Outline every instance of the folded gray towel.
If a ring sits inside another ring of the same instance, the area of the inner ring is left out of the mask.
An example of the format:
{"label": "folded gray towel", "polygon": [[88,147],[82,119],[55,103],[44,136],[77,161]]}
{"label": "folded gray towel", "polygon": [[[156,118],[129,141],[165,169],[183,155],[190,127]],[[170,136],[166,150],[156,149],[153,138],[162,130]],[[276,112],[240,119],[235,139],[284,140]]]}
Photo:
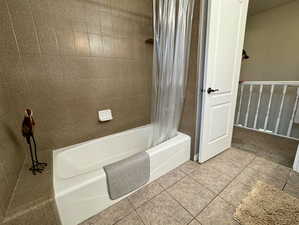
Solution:
{"label": "folded gray towel", "polygon": [[150,175],[150,161],[149,156],[147,152],[141,152],[127,158],[103,167],[106,174],[107,179],[107,183],[109,195],[112,200],[116,199],[125,195],[136,189],[144,184],[148,182]]}

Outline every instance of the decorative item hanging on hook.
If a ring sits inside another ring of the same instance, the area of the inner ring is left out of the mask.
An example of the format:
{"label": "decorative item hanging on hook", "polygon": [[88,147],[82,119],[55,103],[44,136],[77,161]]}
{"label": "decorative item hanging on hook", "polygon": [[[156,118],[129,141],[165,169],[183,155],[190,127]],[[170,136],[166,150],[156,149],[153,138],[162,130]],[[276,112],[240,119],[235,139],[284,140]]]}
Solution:
{"label": "decorative item hanging on hook", "polygon": [[[34,176],[35,174],[36,176],[36,172],[42,173],[42,172],[47,165],[47,163],[40,162],[38,161],[36,144],[34,136],[34,130],[35,122],[32,116],[33,115],[33,111],[30,109],[26,109],[25,111],[25,115],[22,124],[22,134],[26,139],[28,146],[29,144],[30,155],[32,163],[32,167],[28,170],[31,170]],[[31,142],[31,138],[32,139],[34,146],[34,154],[33,154]]]}
{"label": "decorative item hanging on hook", "polygon": [[245,60],[250,58],[247,53],[245,49],[243,49],[242,54],[242,60]]}

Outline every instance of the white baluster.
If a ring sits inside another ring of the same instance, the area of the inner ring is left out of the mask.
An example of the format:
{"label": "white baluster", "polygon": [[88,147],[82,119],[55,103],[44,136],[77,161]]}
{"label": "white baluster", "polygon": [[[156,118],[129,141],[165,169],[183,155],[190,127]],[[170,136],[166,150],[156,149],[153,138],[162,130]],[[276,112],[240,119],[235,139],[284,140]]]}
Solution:
{"label": "white baluster", "polygon": [[257,106],[255,117],[254,124],[254,129],[256,129],[257,122],[259,111],[261,98],[263,89],[263,84],[260,85],[259,94]]}
{"label": "white baluster", "polygon": [[287,137],[290,137],[293,125],[293,123],[295,115],[297,108],[298,101],[299,97],[299,88],[297,88],[297,93],[293,109],[292,115],[290,120],[288,129],[287,133]]}
{"label": "white baluster", "polygon": [[254,86],[250,85],[249,94],[249,98],[246,112],[245,121],[245,125],[243,126],[247,127],[249,113],[251,101],[252,95],[252,91],[253,87]]}
{"label": "white baluster", "polygon": [[264,130],[266,130],[268,123],[270,111],[272,100],[274,88],[274,85],[271,85],[270,96],[268,106],[265,120],[264,125]]}
{"label": "white baluster", "polygon": [[283,88],[283,90],[281,102],[278,115],[276,124],[275,128],[275,132],[277,135],[278,131],[278,130],[281,118],[282,111],[285,97],[287,88],[287,85],[284,85]]}
{"label": "white baluster", "polygon": [[240,114],[242,102],[243,94],[244,85],[242,83],[240,84],[241,88],[240,93],[239,105],[238,109],[237,118],[236,124],[239,125]]}

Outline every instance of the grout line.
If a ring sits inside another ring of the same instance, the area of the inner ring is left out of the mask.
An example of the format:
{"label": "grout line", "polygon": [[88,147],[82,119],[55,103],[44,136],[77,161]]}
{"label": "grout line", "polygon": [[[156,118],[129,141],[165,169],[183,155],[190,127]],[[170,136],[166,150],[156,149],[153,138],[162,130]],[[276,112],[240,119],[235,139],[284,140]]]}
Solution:
{"label": "grout line", "polygon": [[283,185],[282,190],[283,192],[287,184],[287,182]]}
{"label": "grout line", "polygon": [[141,221],[143,225],[145,225],[145,223],[142,218],[138,213],[136,209],[134,209],[135,212],[138,217]]}
{"label": "grout line", "polygon": [[41,57],[42,53],[41,44],[38,32],[38,28],[37,26],[36,19],[33,14],[32,3],[31,1],[28,1],[28,7],[30,12],[31,20],[31,21],[33,25],[34,35],[36,39],[38,51],[38,56]]}
{"label": "grout line", "polygon": [[[194,219],[208,207],[218,196],[222,199],[220,196],[221,193],[237,178],[251,163],[255,160],[256,156],[255,154],[253,158],[253,159],[247,163],[239,173],[231,179],[231,180],[220,192],[216,193],[208,188],[204,185],[199,182],[191,176],[191,175],[193,171],[189,174],[187,174],[182,171],[182,172],[187,175],[185,176],[179,180],[177,182],[166,189],[164,190],[177,202],[189,213],[190,213],[193,218]],[[169,189],[185,177],[188,177],[195,181],[197,183],[201,185],[208,190],[216,194],[214,198],[211,199],[205,207],[201,210],[200,211],[197,215],[193,216],[190,212],[189,210],[188,210],[177,200],[167,191]],[[214,170],[221,172],[213,167],[211,168],[216,169]],[[236,207],[231,204],[230,202],[229,205],[234,206],[232,207]],[[227,202],[226,200],[225,202]],[[199,167],[200,169],[200,166]]]}
{"label": "grout line", "polygon": [[[139,206],[135,208],[133,204],[129,198],[129,196],[126,198],[132,207],[133,210],[141,221],[143,225],[145,225],[145,223],[142,218],[138,213],[137,210],[142,207],[146,204],[151,201],[158,196],[163,193],[167,194],[185,210],[192,218],[190,222],[187,224],[189,224],[194,220],[201,224],[196,218],[199,214],[200,214],[218,197],[222,199],[224,201],[231,206],[235,208],[235,206],[228,202],[220,196],[221,193],[234,181],[235,181],[238,176],[255,160],[256,156],[244,166],[237,175],[233,177],[229,183],[220,191],[216,193],[205,186],[192,177],[192,173],[196,170],[195,168],[191,173],[185,173],[178,167],[173,170],[178,170],[184,174],[184,176],[183,176],[174,183],[165,189],[158,181],[159,178],[153,181],[152,183],[155,182],[161,187],[162,191],[154,195],[152,198],[146,199],[146,201]],[[206,189],[212,193],[216,194],[215,195],[207,204],[197,215],[193,216],[193,214],[180,203],[169,191],[169,190],[179,182],[185,178],[189,178],[193,180],[195,182],[202,186]],[[119,220],[114,223],[115,224],[132,214],[132,212],[131,212]],[[213,168],[217,171],[219,171],[217,169]],[[197,169],[200,167],[199,165]],[[164,176],[167,174],[163,175]],[[147,186],[143,187],[144,188]]]}
{"label": "grout line", "polygon": [[[208,208],[209,205],[218,197],[219,197],[224,200],[220,195],[231,183],[232,185],[232,182],[236,180],[236,179],[249,165],[250,164],[253,162],[256,157],[256,155],[240,172],[224,187],[221,191],[217,193],[215,197],[195,216],[197,217],[207,208]],[[229,205],[234,206],[232,207],[236,207],[231,204],[230,202]],[[228,203],[227,201],[224,202]]]}
{"label": "grout line", "polygon": [[[239,208],[237,207],[225,199],[221,196],[220,195],[224,190],[223,190],[219,193],[219,198],[220,198],[228,204],[235,208]],[[234,178],[230,184],[235,180],[236,180],[236,178],[247,168],[248,168],[251,163],[255,158],[248,164],[247,163],[247,167],[246,165],[245,167],[240,173],[240,174],[239,174]],[[243,183],[242,184],[247,186],[252,188],[251,186]]]}
{"label": "grout line", "polygon": [[36,210],[39,210],[43,208],[43,206],[44,206],[54,201],[54,199],[47,199],[46,201],[36,204],[33,205],[28,207],[28,208],[22,211],[15,213],[12,215],[5,218],[4,218],[3,222],[6,222],[4,223],[10,222],[10,221],[15,219],[28,213],[33,212]]}
{"label": "grout line", "polygon": [[153,197],[148,200],[147,200],[139,206],[136,208],[134,208],[133,204],[129,201],[131,205],[132,205],[134,210],[138,216],[141,220],[144,225],[145,225],[145,223],[142,219],[138,212],[137,213],[137,209],[141,208],[142,207],[146,204],[151,201],[158,196],[163,193],[167,191],[163,189],[162,191]]}
{"label": "grout line", "polygon": [[[164,192],[168,193],[173,199],[181,205],[184,209],[188,211],[188,213],[190,213],[193,218],[193,215],[186,209],[175,199],[173,197],[167,190],[174,186],[175,185],[180,181],[188,176],[189,175],[185,173],[180,169],[178,168],[181,166],[177,167],[170,171],[168,173],[172,171],[177,169],[181,171],[184,175],[184,176],[168,187],[166,188],[163,187],[158,181],[159,178],[153,181],[154,182],[156,182],[162,189],[162,191],[156,194],[156,195],[151,198],[147,200],[139,206],[135,208],[134,206],[135,211],[136,210],[139,208],[140,208],[148,202],[152,200]],[[129,196],[128,199],[132,205],[133,205],[131,201],[129,200]],[[162,177],[166,175],[168,174],[166,174],[162,176],[160,177]],[[139,215],[138,212],[137,214]]]}
{"label": "grout line", "polygon": [[[24,204],[21,205],[14,208],[13,211],[8,214],[9,211],[11,211],[11,205],[13,201],[15,198],[17,190],[20,189],[21,181],[24,177],[27,171],[27,165],[29,158],[25,154],[25,157],[19,173],[18,178],[15,185],[8,205],[6,211],[5,216],[5,220],[19,216],[24,214],[38,206],[43,205],[43,204],[51,201],[54,200],[53,191],[51,186],[49,194],[45,193],[42,197],[36,198],[35,197],[32,201],[26,202],[27,208],[24,209]],[[48,164],[50,164],[51,160],[47,157]],[[48,165],[47,169],[51,170],[51,165]],[[48,179],[52,179],[50,175]]]}
{"label": "grout line", "polygon": [[214,191],[210,189],[210,188],[198,181],[193,177],[192,177],[191,173],[190,175],[187,176],[189,177],[197,183],[199,184],[212,193],[216,195],[217,195],[217,192]]}
{"label": "grout line", "polygon": [[[152,197],[148,199],[143,203],[139,206],[135,208],[135,207],[129,198],[131,196],[129,196],[124,199],[127,199],[130,204],[131,204],[134,211],[135,211],[139,218],[142,222],[145,225],[145,223],[142,219],[140,215],[138,214],[137,209],[141,208],[142,207],[149,202],[164,192],[168,193],[171,197],[172,197],[161,184],[157,181],[159,178],[144,186],[142,189],[139,190],[141,190],[150,184],[155,182],[161,187],[162,191],[156,194]],[[169,188],[171,187],[187,176],[184,172],[184,177],[180,179],[172,185],[167,188]],[[114,223],[115,224],[120,221],[122,220],[131,214],[131,213]],[[178,167],[174,169],[172,170],[178,169]],[[193,217],[192,213],[191,216]],[[188,213],[190,213],[189,210]]]}
{"label": "grout line", "polygon": [[[175,168],[178,169],[184,174],[184,176],[178,180],[173,184],[166,188],[165,188],[157,181],[156,181],[163,189],[163,191],[156,195],[152,198],[148,200],[138,207],[136,209],[134,208],[135,211],[144,224],[143,220],[137,212],[137,209],[141,207],[145,204],[164,192],[166,193],[176,202],[191,215],[192,219],[191,220],[188,224],[189,224],[194,220],[201,224],[196,218],[199,214],[209,206],[218,196],[222,199],[220,196],[220,195],[223,191],[225,189],[249,166],[256,157],[256,155],[249,163],[245,165],[243,169],[235,176],[231,179],[231,180],[220,192],[216,193],[197,181],[192,177],[192,173],[194,170],[190,173],[189,174],[185,173],[180,169],[179,169],[179,167]],[[210,200],[209,202],[197,215],[193,216],[193,214],[180,203],[169,191],[170,187],[171,188],[183,179],[187,177],[191,179],[197,183],[201,185],[205,188],[211,192],[215,194],[215,197]],[[224,201],[230,205],[235,208],[236,207],[231,204],[224,200]]]}
{"label": "grout line", "polygon": [[190,214],[192,218],[190,222],[194,219],[195,219],[195,215],[194,217],[193,214],[187,209],[173,196],[172,195],[171,193],[166,190],[164,191],[176,202],[184,209]]}
{"label": "grout line", "polygon": [[161,178],[164,176],[165,176],[172,171],[177,170],[181,171],[184,175],[185,176],[183,176],[176,181],[174,181],[176,182],[172,184],[166,188],[163,187],[158,180],[159,180],[159,178],[156,180],[164,190],[166,190],[172,187],[177,184],[177,183],[189,175],[185,173],[180,169],[178,168],[181,166],[177,167],[170,171],[168,173],[160,177]]}
{"label": "grout line", "polygon": [[18,53],[19,57],[21,57],[21,53],[19,45],[16,34],[13,21],[11,12],[10,11],[10,10],[7,0],[5,0],[5,3],[7,10],[9,18],[10,25],[14,38]]}
{"label": "grout line", "polygon": [[[113,225],[114,225],[128,217],[129,217],[134,211],[142,223],[144,225],[145,225],[145,224],[140,216],[137,212],[133,205],[130,201],[128,201],[131,206],[133,210],[133,211],[123,217],[112,224]],[[92,217],[99,215],[101,212],[97,214]],[[123,199],[123,200],[127,199],[128,200],[127,198]]]}
{"label": "grout line", "polygon": [[194,221],[196,221],[199,225],[203,225],[199,220],[194,217],[192,221],[191,219],[191,222],[187,224],[189,225]]}
{"label": "grout line", "polygon": [[[135,208],[128,196],[127,198],[126,198],[131,205],[133,209],[133,210],[141,221],[143,225],[145,225],[145,223],[142,218],[138,213],[137,210],[161,194],[165,192],[167,194],[184,209],[190,214],[192,218],[190,222],[187,224],[189,224],[194,220],[200,224],[202,223],[195,218],[198,216],[218,197],[233,208],[238,208],[231,203],[227,201],[220,196],[223,191],[236,180],[239,175],[243,173],[245,169],[249,167],[252,162],[258,157],[254,153],[254,157],[242,168],[238,174],[233,177],[227,185],[225,185],[223,189],[217,193],[216,193],[208,188],[204,185],[199,182],[193,177],[192,178],[192,173],[197,169],[201,167],[199,166],[190,173],[186,173],[178,167],[170,171],[168,172],[170,172],[177,169],[178,170],[182,172],[183,172],[184,176],[183,176],[174,183],[165,189],[158,181],[159,178],[151,182],[152,183],[156,182],[161,188],[163,190],[147,200],[139,206]],[[215,194],[215,198],[214,196],[201,211],[195,216],[193,216],[191,212],[182,205],[169,191],[169,190],[179,182],[185,178],[189,178],[201,185],[206,189],[211,192]],[[114,223],[115,224],[132,214],[132,212],[130,213]],[[213,167],[211,167],[217,171],[220,171]],[[233,221],[236,221],[239,225],[239,222],[235,220]],[[163,175],[164,176],[167,174]],[[286,185],[287,181],[285,184]]]}
{"label": "grout line", "polygon": [[192,219],[191,220],[188,224],[192,222],[193,218],[194,219],[196,218],[191,214],[192,213],[188,210],[177,200],[166,190],[168,189],[163,189],[163,191],[156,195],[156,196],[145,202],[141,205],[135,209],[135,210],[137,214],[141,219],[143,223],[144,224],[145,224],[140,216],[137,211],[137,209],[148,203],[150,201],[157,197],[159,195],[163,193],[164,193],[168,194],[171,198],[172,199],[176,202],[191,215]]}
{"label": "grout line", "polygon": [[20,181],[23,174],[24,168],[25,170],[26,155],[25,156],[23,162],[23,163],[19,172],[18,175],[15,185],[10,197],[9,203],[8,203],[4,217],[6,217],[9,210],[11,206],[13,200],[16,194],[17,187],[19,186]]}
{"label": "grout line", "polygon": [[[133,205],[129,202],[127,198],[125,198],[123,199],[107,208],[105,209],[108,209],[112,207],[113,207],[113,205],[117,204],[122,201],[127,199],[127,200],[129,204],[130,206],[131,204],[132,210],[133,208],[132,212],[130,212],[114,222],[114,223],[111,224],[114,225],[126,218],[133,213],[134,210],[135,212]],[[87,219],[81,223],[80,224],[84,223],[84,225],[85,225],[85,222],[91,218],[93,218],[99,216],[102,212],[106,211],[104,210],[91,217]]]}
{"label": "grout line", "polygon": [[[136,210],[141,207],[149,201],[150,201],[156,197],[160,194],[165,191],[164,189],[158,182],[154,181],[148,184],[142,188],[137,191],[141,190],[150,184],[154,182],[156,182],[162,189],[162,191],[156,194],[152,197],[148,199],[143,203],[137,207],[135,208],[135,207],[129,198],[131,195],[126,198],[130,203],[131,205],[132,203],[133,208],[136,209]],[[133,193],[134,194],[137,192]]]}
{"label": "grout line", "polygon": [[288,183],[291,175],[291,171],[292,171],[291,169],[288,175],[285,180],[285,184],[283,185],[282,190],[283,191]]}

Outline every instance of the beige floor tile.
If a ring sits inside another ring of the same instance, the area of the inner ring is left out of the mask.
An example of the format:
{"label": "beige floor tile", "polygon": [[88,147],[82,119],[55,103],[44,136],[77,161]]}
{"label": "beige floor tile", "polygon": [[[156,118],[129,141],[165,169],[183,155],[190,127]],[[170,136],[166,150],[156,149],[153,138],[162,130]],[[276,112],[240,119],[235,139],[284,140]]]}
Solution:
{"label": "beige floor tile", "polygon": [[253,162],[249,164],[249,167],[259,171],[260,172],[270,176],[275,177],[284,181],[286,181],[287,178],[290,172],[290,168],[286,167],[268,160],[258,157],[254,159]]}
{"label": "beige floor tile", "polygon": [[202,184],[206,187],[213,191],[213,192],[218,193],[224,189],[226,185],[228,185],[231,181],[232,179],[221,172],[207,165],[203,164],[199,167],[199,168],[192,172],[191,175],[195,180]]}
{"label": "beige floor tile", "polygon": [[192,216],[181,206],[166,192],[162,192],[162,193],[137,209],[137,212],[143,221],[145,225],[179,225],[188,224],[192,220]]}
{"label": "beige floor tile", "polygon": [[143,223],[135,211],[133,212],[129,215],[121,220],[114,225],[143,225]]}
{"label": "beige floor tile", "polygon": [[299,188],[297,186],[293,186],[288,184],[285,185],[287,186],[285,186],[283,191],[286,192],[291,195],[299,199]]}
{"label": "beige floor tile", "polygon": [[229,186],[225,188],[223,192],[220,193],[220,196],[225,200],[236,207],[238,207],[241,202],[248,194],[248,192],[250,192],[252,188],[251,186],[243,184],[243,183],[237,181],[233,181]]}
{"label": "beige floor tile", "polygon": [[272,185],[280,189],[282,189],[285,184],[285,181],[270,176],[266,174],[260,172],[256,170],[249,167],[247,167],[236,179],[236,181],[238,181],[242,183],[250,186],[254,186],[257,182],[257,181],[261,181],[268,184]]}
{"label": "beige floor tile", "polygon": [[291,170],[291,168],[278,164],[277,163],[277,167],[275,169],[273,174],[277,174],[275,175],[279,177],[277,178],[280,178],[285,181],[289,176],[289,174]]}
{"label": "beige floor tile", "polygon": [[287,183],[293,186],[294,186],[298,187],[299,190],[299,174],[299,173],[295,172],[296,171],[291,171],[288,178]]}
{"label": "beige floor tile", "polygon": [[247,151],[244,151],[244,150],[232,147],[230,148],[226,151],[226,152],[232,156],[230,157],[234,160],[245,160],[247,159],[244,159],[244,157],[248,159],[247,160],[253,160],[251,159],[255,158],[254,154]]}
{"label": "beige floor tile", "polygon": [[135,208],[139,207],[140,206],[144,203],[157,195],[163,191],[163,189],[158,182],[152,182],[128,197],[129,200]]}
{"label": "beige floor tile", "polygon": [[187,161],[187,162],[180,166],[179,169],[184,172],[184,173],[189,174],[194,171],[194,170],[200,166],[200,164],[196,162],[192,161]]}
{"label": "beige floor tile", "polygon": [[273,162],[260,157],[256,157],[253,161],[249,166],[250,167],[255,169],[261,171],[269,169],[271,169],[275,168],[278,164],[277,164]]}
{"label": "beige floor tile", "polygon": [[134,211],[133,207],[129,202],[127,199],[124,199],[98,214],[82,223],[80,224],[83,225],[110,225],[114,224],[119,221],[123,218],[128,215],[132,212]]}
{"label": "beige floor tile", "polygon": [[205,163],[207,165],[214,168],[219,171],[220,171],[230,178],[234,178],[235,177],[241,172],[243,168],[238,166],[238,165],[231,160],[223,158],[219,158],[217,157],[212,159],[211,159]]}
{"label": "beige floor tile", "polygon": [[162,187],[166,189],[168,188],[180,180],[187,175],[181,171],[181,170],[177,168],[164,175],[158,179],[157,180],[157,181]]}
{"label": "beige floor tile", "polygon": [[186,209],[194,216],[196,216],[203,208],[207,206],[210,201],[217,195],[200,184],[196,182],[190,177],[186,177],[180,181],[170,188],[168,190],[169,193]]}
{"label": "beige floor tile", "polygon": [[60,221],[58,213],[56,204],[53,199],[53,201],[51,201],[47,204],[45,206],[43,212],[44,210],[44,218],[46,218],[49,224],[52,225],[59,225],[61,224]]}
{"label": "beige floor tile", "polygon": [[222,199],[218,196],[210,205],[199,214],[196,218],[202,225],[235,225],[239,224],[235,221],[234,222],[233,216],[235,211],[235,207],[227,203]]}
{"label": "beige floor tile", "polygon": [[219,154],[219,158],[225,159],[233,161],[234,164],[239,167],[243,168],[247,166],[256,156],[252,153],[235,148],[232,147],[224,152],[220,155]]}
{"label": "beige floor tile", "polygon": [[46,201],[52,198],[53,194],[52,185],[52,181],[51,176],[52,178],[51,167],[52,163],[51,156],[51,152],[46,151],[39,155],[40,161],[46,162],[49,164],[42,173],[38,173],[33,177],[32,172],[27,169],[32,165],[29,161],[25,161],[24,165],[20,173],[19,180],[17,184],[13,195],[8,208],[7,213],[8,216],[14,215],[17,212],[28,209],[28,208],[36,205]]}
{"label": "beige floor tile", "polygon": [[191,221],[188,225],[202,225],[195,219]]}

